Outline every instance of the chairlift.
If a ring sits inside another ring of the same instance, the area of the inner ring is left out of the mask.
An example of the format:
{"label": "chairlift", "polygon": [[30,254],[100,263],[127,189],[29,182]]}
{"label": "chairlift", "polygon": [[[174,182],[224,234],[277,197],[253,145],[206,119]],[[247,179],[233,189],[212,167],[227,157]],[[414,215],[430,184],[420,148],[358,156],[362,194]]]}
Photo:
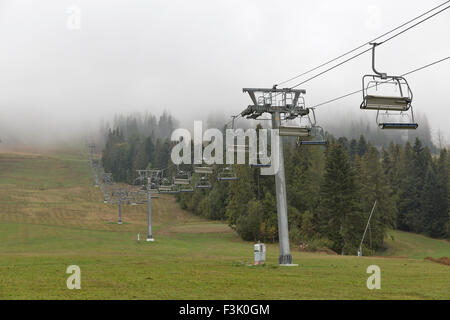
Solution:
{"label": "chairlift", "polygon": [[418,128],[418,124],[414,122],[414,116],[411,109],[411,113],[412,121],[410,121],[409,115],[403,112],[400,112],[400,114],[393,114],[387,111],[381,114],[381,118],[382,117],[384,116],[384,120],[385,119],[391,120],[388,118],[394,117],[398,120],[403,120],[401,119],[407,118],[407,122],[395,122],[389,121],[383,120],[385,121],[380,121],[380,113],[381,112],[377,111],[377,123],[380,129],[385,129],[414,130]]}
{"label": "chairlift", "polygon": [[301,138],[298,139],[297,144],[298,145],[314,145],[323,146],[327,144],[327,141],[326,141],[324,132],[322,127],[315,125],[314,125],[311,130],[311,135],[310,139],[306,140],[302,140]]}
{"label": "chairlift", "polygon": [[[236,141],[236,144],[234,144],[234,139],[232,145],[227,145],[226,152],[230,152],[232,153],[236,152],[240,153],[241,152],[248,153],[249,151],[249,145],[246,144],[245,139],[243,143],[244,144],[239,144],[239,141]],[[236,116],[233,116],[233,118],[231,128],[234,132],[236,130],[235,121]],[[261,97],[257,99],[263,104],[267,103],[267,98]],[[262,114],[258,114],[253,118],[255,119]]]}
{"label": "chairlift", "polygon": [[[155,194],[159,193],[158,184],[158,177],[155,175],[151,175],[148,180],[148,178],[146,179],[143,175],[136,178],[137,181],[138,179],[141,185],[141,190],[145,190],[151,192],[149,193]],[[147,179],[147,185],[145,182]]]}
{"label": "chairlift", "polygon": [[190,184],[188,185],[184,185],[180,186],[179,192],[184,193],[189,193],[194,192],[194,188]]}
{"label": "chairlift", "polygon": [[159,193],[164,194],[172,194],[177,193],[179,192],[178,187],[178,186],[174,184],[167,178],[163,178],[160,185],[159,184],[158,189]]}
{"label": "chairlift", "polygon": [[194,189],[191,184],[191,176],[190,172],[189,172],[178,170],[178,171],[174,178],[174,184],[179,186],[179,192],[186,193],[194,192]]}
{"label": "chairlift", "polygon": [[207,189],[211,188],[211,185],[208,178],[207,179],[207,174],[204,174],[204,175],[200,177],[200,179],[196,182],[195,187],[201,189]]}
{"label": "chairlift", "polygon": [[[415,129],[419,126],[414,121],[414,117],[412,107],[413,94],[407,80],[401,76],[389,76],[385,73],[378,72],[375,67],[375,49],[378,43],[371,43],[372,47],[372,69],[375,74],[371,75],[364,75],[362,80],[363,90],[363,100],[359,109],[372,110],[377,110],[377,116],[376,121],[381,129]],[[385,111],[385,115],[399,116],[402,120],[405,112],[410,111],[411,117],[407,122],[383,122],[379,121],[379,111]]]}
{"label": "chairlift", "polygon": [[240,153],[241,152],[248,153],[249,151],[249,145],[247,145],[244,141],[244,144],[238,144],[238,143],[231,145],[227,146],[227,152],[232,152],[232,153],[236,152]]}
{"label": "chairlift", "polygon": [[285,114],[285,118],[279,127],[279,135],[283,136],[309,137],[311,134],[311,121],[309,117],[309,112],[310,108],[297,108],[299,107],[293,109],[290,113]]}
{"label": "chairlift", "polygon": [[157,183],[153,182],[150,183],[150,188],[147,190],[151,193],[155,194],[159,193],[158,187]]}
{"label": "chairlift", "polygon": [[181,171],[182,170],[178,171],[174,178],[174,184],[179,185],[189,185],[191,181],[190,175],[189,172]]}
{"label": "chairlift", "polygon": [[210,166],[197,166],[196,168],[195,166],[194,172],[200,174],[212,174],[213,170],[214,169]]}
{"label": "chairlift", "polygon": [[238,179],[236,175],[230,166],[227,166],[221,170],[218,174],[218,180],[221,181],[235,181]]}
{"label": "chairlift", "polygon": [[[256,168],[266,168],[271,166],[271,159],[267,155],[262,152],[258,152],[257,155],[256,159],[251,159],[254,161],[250,161],[250,166]],[[259,159],[259,163],[258,161]]]}

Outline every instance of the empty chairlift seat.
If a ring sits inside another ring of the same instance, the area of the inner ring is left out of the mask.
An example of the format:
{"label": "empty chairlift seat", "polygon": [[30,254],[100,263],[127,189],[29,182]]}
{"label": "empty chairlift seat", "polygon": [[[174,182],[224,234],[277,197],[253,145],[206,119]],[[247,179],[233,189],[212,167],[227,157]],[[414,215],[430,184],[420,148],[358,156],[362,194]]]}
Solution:
{"label": "empty chairlift seat", "polygon": [[310,128],[306,127],[287,125],[280,125],[279,130],[279,135],[282,136],[289,136],[302,137],[306,137],[310,136],[310,132],[311,132]]}
{"label": "empty chairlift seat", "polygon": [[299,137],[297,144],[300,145],[311,145],[322,146],[327,144],[327,141],[326,141],[324,132],[322,127],[318,126],[313,126],[311,130],[311,137],[310,137],[306,140]]}
{"label": "empty chairlift seat", "polygon": [[[388,76],[386,73],[378,72],[375,67],[375,49],[378,43],[372,43],[372,69],[375,74],[363,76],[362,80],[363,90],[362,88],[363,100],[360,106],[361,109],[370,110],[377,110],[376,121],[380,129],[415,129],[419,126],[414,121],[414,116],[412,106],[413,95],[410,87],[406,79],[401,76]],[[407,116],[407,121],[403,122],[405,116]],[[385,111],[381,115],[379,111]],[[386,119],[380,120],[380,116]]]}
{"label": "empty chairlift seat", "polygon": [[180,171],[175,175],[174,180],[174,184],[179,185],[189,185],[191,181],[189,173],[182,171]]}
{"label": "empty chairlift seat", "polygon": [[221,181],[233,181],[237,180],[237,176],[236,175],[233,171],[232,168],[227,166],[218,174],[218,180]]}
{"label": "empty chairlift seat", "polygon": [[196,188],[201,189],[207,189],[211,188],[211,185],[208,178],[207,177],[206,173],[204,176],[200,177],[200,178],[197,182],[195,186]]}
{"label": "empty chairlift seat", "polygon": [[360,107],[361,109],[374,110],[383,110],[402,111],[408,111],[411,105],[412,99],[408,97],[381,96],[372,95],[368,94],[368,95],[364,96],[364,100]]}
{"label": "empty chairlift seat", "polygon": [[256,168],[266,168],[271,167],[271,158],[267,156],[268,155],[262,152],[258,152],[256,155],[256,158],[252,158],[250,162],[250,166]]}
{"label": "empty chairlift seat", "polygon": [[189,193],[194,192],[194,188],[190,185],[184,185],[180,187],[179,192],[184,193]]}
{"label": "empty chairlift seat", "polygon": [[418,128],[418,124],[416,123],[380,123],[378,124],[381,129],[408,129],[413,130]]}
{"label": "empty chairlift seat", "polygon": [[204,166],[202,167],[195,167],[195,168],[194,172],[200,174],[211,174],[213,172],[213,168],[212,167]]}
{"label": "empty chairlift seat", "polygon": [[178,187],[178,186],[171,183],[170,183],[169,179],[165,178],[162,181],[161,185],[158,186],[159,193],[164,194],[172,194],[177,193],[179,192]]}

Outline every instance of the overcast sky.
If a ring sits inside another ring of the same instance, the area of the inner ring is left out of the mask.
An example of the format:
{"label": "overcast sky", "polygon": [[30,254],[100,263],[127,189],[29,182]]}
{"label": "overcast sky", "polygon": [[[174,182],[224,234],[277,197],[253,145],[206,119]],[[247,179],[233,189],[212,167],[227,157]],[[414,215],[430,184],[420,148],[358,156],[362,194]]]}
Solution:
{"label": "overcast sky", "polygon": [[[281,0],[76,0],[0,0],[0,127],[0,131],[29,127],[36,131],[60,135],[63,131],[86,130],[86,119],[110,118],[116,113],[148,110],[159,115],[165,108],[181,120],[205,119],[211,112],[227,115],[238,113],[249,104],[249,97],[242,93],[242,87],[268,87],[285,80],[359,45],[443,2],[411,0],[323,0],[319,1]],[[379,48],[377,52],[377,68],[391,74],[401,74],[436,60],[450,55],[450,9]],[[449,92],[450,60],[408,77],[413,90],[415,111],[427,115],[434,131],[442,129],[449,138],[450,98]],[[305,85],[307,104],[312,105],[361,88],[361,76],[371,72],[371,54],[367,54]],[[317,116],[325,122],[344,116],[362,117],[359,107],[361,96],[356,96],[319,108]],[[75,9],[80,9],[80,24],[78,29]],[[295,85],[295,80],[285,85]]]}

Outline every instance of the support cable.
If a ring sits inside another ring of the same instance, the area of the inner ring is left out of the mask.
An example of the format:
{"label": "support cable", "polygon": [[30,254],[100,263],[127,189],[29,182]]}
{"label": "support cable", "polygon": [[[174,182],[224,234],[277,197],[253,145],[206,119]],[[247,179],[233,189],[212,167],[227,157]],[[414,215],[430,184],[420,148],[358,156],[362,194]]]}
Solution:
{"label": "support cable", "polygon": [[[418,16],[417,16],[398,26],[369,41],[336,57],[321,64],[298,75],[290,78],[284,81],[278,83],[277,86],[279,86],[301,77],[323,67],[344,57],[380,39],[402,28],[416,20],[428,14],[445,5],[450,2],[450,0],[448,0]],[[435,13],[437,14],[441,12]],[[409,27],[411,28],[415,26]],[[447,8],[443,9],[446,10]],[[428,17],[431,18],[432,16]]]}

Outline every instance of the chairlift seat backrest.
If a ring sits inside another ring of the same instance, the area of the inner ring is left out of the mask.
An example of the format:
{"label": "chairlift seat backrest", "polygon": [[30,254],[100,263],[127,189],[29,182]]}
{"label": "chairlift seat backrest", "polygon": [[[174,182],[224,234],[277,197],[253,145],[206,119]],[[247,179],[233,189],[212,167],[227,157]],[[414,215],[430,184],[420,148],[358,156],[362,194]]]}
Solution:
{"label": "chairlift seat backrest", "polygon": [[172,186],[160,186],[159,188],[159,192],[162,192],[160,193],[167,191],[171,191],[173,189]]}
{"label": "chairlift seat backrest", "polygon": [[249,146],[245,144],[243,145],[235,144],[237,145],[232,145],[227,147],[227,152],[248,152],[249,150]]}
{"label": "chairlift seat backrest", "polygon": [[213,170],[212,167],[196,167],[195,169],[195,173],[210,174],[214,171]]}
{"label": "chairlift seat backrest", "polygon": [[190,184],[190,179],[188,178],[175,178],[174,180],[174,184],[179,185],[186,185]]}
{"label": "chairlift seat backrest", "polygon": [[306,137],[310,136],[310,133],[311,129],[307,127],[291,126],[290,126],[283,125],[279,127],[279,135],[282,136],[289,136]]}
{"label": "chairlift seat backrest", "polygon": [[408,97],[400,97],[386,96],[366,95],[360,109],[379,110],[407,111],[411,105],[411,99]]}

